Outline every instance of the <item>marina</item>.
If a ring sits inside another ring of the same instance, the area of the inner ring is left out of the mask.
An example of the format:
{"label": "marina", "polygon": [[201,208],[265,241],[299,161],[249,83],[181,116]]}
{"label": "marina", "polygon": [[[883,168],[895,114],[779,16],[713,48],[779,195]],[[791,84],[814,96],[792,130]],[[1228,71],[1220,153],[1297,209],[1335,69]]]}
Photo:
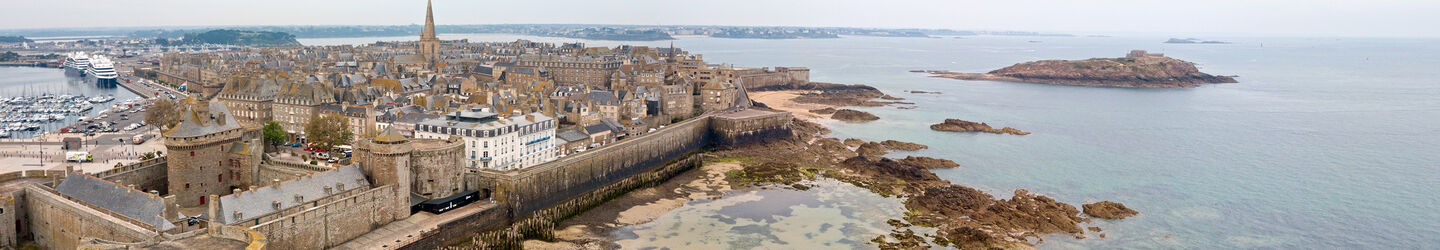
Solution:
{"label": "marina", "polygon": [[122,88],[104,88],[72,72],[71,68],[0,67],[0,72],[9,77],[0,80],[0,113],[0,138],[9,139],[28,139],[47,133],[60,131],[86,133],[119,130],[109,126],[109,122],[93,122],[86,125],[85,120],[94,120],[104,115],[117,116],[122,113],[129,115],[137,113],[137,106],[144,103],[142,97]]}

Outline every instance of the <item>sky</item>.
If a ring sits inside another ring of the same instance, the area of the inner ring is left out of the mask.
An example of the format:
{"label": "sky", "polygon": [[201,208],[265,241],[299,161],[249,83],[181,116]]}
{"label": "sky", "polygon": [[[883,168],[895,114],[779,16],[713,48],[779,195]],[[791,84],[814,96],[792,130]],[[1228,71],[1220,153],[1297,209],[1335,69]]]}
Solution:
{"label": "sky", "polygon": [[[1148,33],[1172,35],[1226,34],[1276,36],[1402,37],[1440,37],[1440,0],[1005,0],[581,0],[537,0],[515,1],[437,0],[434,11],[437,24],[611,24],[862,27],[889,28],[941,28],[963,30],[1062,32],[1090,34],[1121,33]],[[256,0],[234,1],[208,0],[46,0],[42,1],[6,1],[0,5],[0,29],[80,27],[267,25],[402,25],[423,23],[424,0]]]}

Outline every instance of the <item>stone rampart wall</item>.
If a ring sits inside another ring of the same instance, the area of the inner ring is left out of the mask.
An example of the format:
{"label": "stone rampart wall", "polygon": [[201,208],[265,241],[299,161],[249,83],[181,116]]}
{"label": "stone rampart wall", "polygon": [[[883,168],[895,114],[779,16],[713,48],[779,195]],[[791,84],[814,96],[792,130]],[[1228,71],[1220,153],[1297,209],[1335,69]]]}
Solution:
{"label": "stone rampart wall", "polygon": [[522,217],[534,211],[551,206],[626,177],[658,167],[671,160],[709,145],[711,141],[709,117],[700,117],[671,125],[666,128],[634,138],[621,141],[605,147],[516,171],[497,172],[493,171],[481,171],[477,182],[481,187],[481,192],[493,194],[497,201],[510,208],[514,217]]}
{"label": "stone rampart wall", "polygon": [[365,191],[347,198],[341,198],[291,215],[285,216],[251,227],[255,231],[268,236],[265,247],[275,249],[322,249],[336,246],[393,221],[393,216],[395,207],[394,186],[387,185]]}
{"label": "stone rampart wall", "polygon": [[123,186],[134,185],[136,189],[146,191],[155,190],[161,192],[162,196],[168,193],[167,168],[166,170],[168,157],[162,157],[135,163],[118,168],[113,169],[100,172],[93,174],[98,178],[113,182]]}
{"label": "stone rampart wall", "polygon": [[35,242],[50,249],[75,249],[81,244],[80,238],[92,238],[122,242],[138,242],[155,240],[159,234],[127,220],[68,199],[44,186],[32,185],[26,188],[26,207],[29,218],[29,226],[33,232]]}
{"label": "stone rampart wall", "polygon": [[772,72],[768,73],[744,75],[737,77],[736,81],[747,88],[747,90],[769,87],[785,86],[789,86],[796,83],[789,73],[779,72]]}
{"label": "stone rampart wall", "polygon": [[729,146],[740,145],[758,142],[773,138],[782,138],[790,136],[790,126],[792,118],[791,114],[787,112],[778,112],[769,114],[748,117],[734,118],[723,116],[716,116],[711,119],[711,126],[717,144]]}

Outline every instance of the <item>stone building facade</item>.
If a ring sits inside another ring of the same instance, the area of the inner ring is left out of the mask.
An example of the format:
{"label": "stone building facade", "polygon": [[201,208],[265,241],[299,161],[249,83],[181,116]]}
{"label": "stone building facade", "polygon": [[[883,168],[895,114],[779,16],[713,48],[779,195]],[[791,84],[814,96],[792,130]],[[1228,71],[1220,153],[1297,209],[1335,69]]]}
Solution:
{"label": "stone building facade", "polygon": [[559,83],[588,85],[589,86],[609,86],[609,82],[614,74],[621,66],[623,62],[609,57],[577,56],[564,56],[520,55],[516,66],[545,69],[553,80]]}
{"label": "stone building facade", "polygon": [[252,135],[247,137],[246,131],[230,113],[225,105],[217,102],[192,101],[191,108],[183,113],[179,124],[164,134],[164,141],[168,154],[172,155],[167,163],[167,169],[169,194],[176,196],[176,203],[183,207],[192,207],[204,205],[209,194],[229,194],[233,188],[251,185],[256,166],[263,150],[258,138]]}

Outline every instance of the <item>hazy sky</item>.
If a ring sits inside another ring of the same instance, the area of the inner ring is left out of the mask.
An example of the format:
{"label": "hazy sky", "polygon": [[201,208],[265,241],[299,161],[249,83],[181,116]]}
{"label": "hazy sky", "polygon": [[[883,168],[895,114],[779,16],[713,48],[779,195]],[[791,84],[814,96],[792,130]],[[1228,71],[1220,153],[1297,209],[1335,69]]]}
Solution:
{"label": "hazy sky", "polygon": [[[976,30],[1009,30],[1096,33],[1223,34],[1298,36],[1351,36],[1440,37],[1440,0],[993,0],[877,0],[855,1],[819,0],[737,0],[715,1],[685,0],[537,0],[515,1],[437,0],[434,5],[437,24],[559,23],[790,26],[900,27]],[[424,0],[253,0],[233,1],[211,0],[27,0],[0,2],[0,29],[70,27],[234,25],[279,25],[412,24],[423,23]]]}

